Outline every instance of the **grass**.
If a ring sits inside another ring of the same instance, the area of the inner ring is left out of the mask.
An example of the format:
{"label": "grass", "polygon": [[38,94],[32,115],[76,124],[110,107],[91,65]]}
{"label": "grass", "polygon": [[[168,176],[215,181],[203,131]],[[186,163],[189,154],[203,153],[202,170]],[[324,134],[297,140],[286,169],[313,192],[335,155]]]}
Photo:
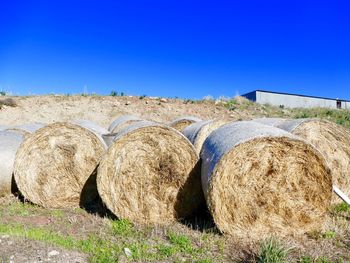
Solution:
{"label": "grass", "polygon": [[285,249],[276,239],[272,238],[270,238],[261,244],[259,253],[257,257],[257,261],[260,263],[281,263],[286,262],[289,249]]}
{"label": "grass", "polygon": [[333,212],[336,213],[343,213],[350,212],[350,205],[349,205],[344,202],[343,202],[339,204],[334,206],[332,209]]}
{"label": "grass", "polygon": [[38,241],[42,241],[49,244],[59,246],[63,248],[77,250],[91,255],[91,262],[115,262],[117,259],[116,255],[120,252],[120,248],[109,242],[96,237],[92,236],[85,240],[76,239],[70,236],[64,236],[58,233],[52,232],[46,229],[42,228],[38,228],[26,227],[22,225],[10,225],[0,224],[0,234],[8,234],[12,236],[23,237],[29,239]]}
{"label": "grass", "polygon": [[[291,261],[296,262],[343,262],[339,259],[344,258],[344,262],[350,259],[350,247],[347,243],[349,232],[337,232],[340,225],[330,226],[328,230],[314,237],[310,237],[312,245],[302,244],[314,257],[304,256],[298,249],[287,249],[292,246],[285,240],[268,239],[260,244],[256,243],[255,247],[249,249],[240,243],[235,246],[236,239],[223,235],[211,230],[192,230],[197,229],[184,224],[177,223],[169,226],[158,226],[154,225],[144,226],[135,225],[127,220],[114,220],[89,214],[82,209],[61,210],[57,209],[45,209],[38,206],[17,201],[7,203],[0,203],[0,234],[24,238],[28,240],[35,240],[66,249],[79,251],[88,255],[90,262],[164,262],[200,262],[204,263],[219,262],[246,262],[253,257],[254,262],[278,263]],[[334,215],[334,220],[346,220],[350,214],[349,208],[339,205],[332,209],[341,213]],[[41,218],[49,218],[50,225],[44,222],[40,223]],[[248,257],[241,253],[246,250],[251,251]],[[319,248],[317,244],[322,244]]]}

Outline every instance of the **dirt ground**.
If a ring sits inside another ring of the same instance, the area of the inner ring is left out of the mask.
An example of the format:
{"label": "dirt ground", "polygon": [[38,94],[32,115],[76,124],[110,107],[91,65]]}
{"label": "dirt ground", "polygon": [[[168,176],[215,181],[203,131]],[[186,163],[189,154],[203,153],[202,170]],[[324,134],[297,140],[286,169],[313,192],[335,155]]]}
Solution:
{"label": "dirt ground", "polygon": [[40,242],[22,238],[15,238],[8,235],[2,235],[0,238],[0,262],[28,262],[32,263],[37,262],[55,262],[64,263],[68,262],[77,263],[82,263],[87,262],[87,256],[81,253],[75,251],[65,250],[58,247],[50,246],[42,242]]}

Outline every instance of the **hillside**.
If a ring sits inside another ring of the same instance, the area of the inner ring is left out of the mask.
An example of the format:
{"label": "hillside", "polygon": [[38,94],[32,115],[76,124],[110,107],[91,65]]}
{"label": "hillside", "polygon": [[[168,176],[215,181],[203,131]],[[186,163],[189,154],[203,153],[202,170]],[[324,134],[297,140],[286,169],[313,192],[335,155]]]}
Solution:
{"label": "hillside", "polygon": [[138,97],[120,96],[95,96],[97,95],[85,96],[78,95],[70,96],[63,95],[59,96],[50,95],[46,96],[16,97],[3,96],[0,100],[0,125],[17,125],[27,123],[36,122],[51,123],[57,121],[68,121],[78,119],[85,119],[93,121],[104,127],[108,127],[112,120],[121,115],[128,114],[136,115],[145,119],[161,122],[168,122],[180,116],[193,115],[203,119],[224,118],[229,118],[233,120],[244,120],[261,117],[273,117],[304,118],[315,117],[326,118],[344,126],[350,128],[350,112],[346,110],[314,109],[287,109],[265,105],[258,105],[240,97],[234,99],[218,100],[203,100],[165,99],[146,97],[142,96]]}

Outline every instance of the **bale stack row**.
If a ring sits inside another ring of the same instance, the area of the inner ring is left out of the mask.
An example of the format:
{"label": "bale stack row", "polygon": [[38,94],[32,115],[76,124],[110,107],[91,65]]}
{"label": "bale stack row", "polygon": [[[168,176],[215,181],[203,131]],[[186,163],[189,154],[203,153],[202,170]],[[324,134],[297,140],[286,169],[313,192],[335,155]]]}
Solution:
{"label": "bale stack row", "polygon": [[[94,202],[98,195],[109,210],[120,218],[125,218],[137,223],[167,223],[190,216],[205,202],[217,226],[222,232],[242,237],[250,233],[250,237],[260,237],[272,234],[282,235],[297,234],[318,230],[322,227],[332,194],[332,176],[347,177],[337,181],[345,182],[340,186],[344,189],[349,186],[348,176],[341,166],[342,175],[331,173],[332,163],[329,159],[334,155],[334,148],[324,148],[311,139],[324,140],[340,139],[349,145],[350,140],[345,141],[349,132],[344,128],[339,136],[339,126],[321,126],[315,121],[301,121],[297,124],[285,120],[277,119],[235,122],[231,123],[227,120],[217,120],[203,121],[194,117],[179,118],[169,125],[147,121],[133,116],[123,116],[112,122],[108,131],[89,121],[76,121],[72,123],[57,123],[46,126],[25,137],[18,150],[14,163],[14,177],[20,191],[27,199],[44,207],[71,207],[82,206],[84,202]],[[337,164],[345,165],[345,161],[349,156],[342,155],[344,159],[343,163],[338,160]],[[309,128],[302,129],[307,123]]]}

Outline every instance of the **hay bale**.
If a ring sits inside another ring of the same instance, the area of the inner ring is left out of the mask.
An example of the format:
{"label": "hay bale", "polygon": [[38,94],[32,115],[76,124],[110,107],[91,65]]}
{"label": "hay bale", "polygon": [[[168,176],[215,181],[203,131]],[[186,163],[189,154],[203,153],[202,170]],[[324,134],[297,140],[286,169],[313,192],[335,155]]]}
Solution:
{"label": "hay bale", "polygon": [[101,158],[105,151],[105,147],[98,136],[89,130],[77,125],[68,123],[55,123],[46,126],[27,136],[21,145],[17,152],[14,167],[14,176],[18,187],[23,196],[32,202],[39,205],[52,208],[69,207],[78,207],[81,200],[81,193],[84,188],[89,188],[88,181],[89,177],[92,176]]}
{"label": "hay bale", "polygon": [[278,125],[283,122],[287,120],[288,119],[280,118],[259,118],[252,121],[257,122],[258,122],[258,123],[267,125],[276,127]]}
{"label": "hay bale", "polygon": [[202,181],[203,189],[209,209],[217,226],[222,232],[245,238],[257,239],[272,235],[286,236],[293,234],[300,234],[322,228],[327,210],[329,208],[332,191],[332,182],[329,170],[322,155],[311,145],[280,129],[253,122],[242,121],[224,125],[210,134],[204,143],[201,151],[202,167]]}
{"label": "hay bale", "polygon": [[108,129],[110,132],[111,133],[117,133],[124,129],[126,127],[132,124],[133,123],[140,121],[142,121],[142,119],[136,116],[130,115],[122,115],[113,121],[110,125]]}
{"label": "hay bale", "polygon": [[185,116],[176,119],[169,123],[168,125],[181,132],[188,126],[192,124],[193,123],[202,121],[202,119],[192,116]]}
{"label": "hay bale", "polygon": [[[288,119],[267,118],[254,120],[259,122],[268,124],[282,129],[300,137],[313,145],[323,154],[332,173],[333,183],[343,191],[346,195],[350,196],[350,132],[345,128],[329,121],[317,119]],[[343,201],[334,192],[332,199],[332,203],[339,203]]]}
{"label": "hay bale", "polygon": [[204,201],[200,181],[200,174],[197,155],[191,143],[179,132],[167,126],[147,121],[133,123],[118,134],[99,165],[97,179],[98,192],[106,205],[118,218],[125,218],[138,223],[157,223],[164,224],[189,215]]}
{"label": "hay bale", "polygon": [[41,128],[45,126],[45,124],[36,122],[35,123],[31,123],[27,124],[19,125],[6,128],[5,130],[21,134],[22,135],[26,135],[32,133]]}
{"label": "hay bale", "polygon": [[210,134],[212,132],[223,125],[229,122],[228,120],[220,119],[216,119],[218,120],[214,120],[202,121],[196,122],[188,126],[184,129],[182,133],[185,135],[194,146],[198,155],[200,153],[203,144],[205,140]]}
{"label": "hay bale", "polygon": [[109,131],[106,129],[102,127],[98,124],[92,121],[88,120],[75,120],[71,122],[74,124],[76,124],[89,130],[100,136],[104,135],[105,134],[109,134]]}
{"label": "hay bale", "polygon": [[13,186],[13,182],[12,179],[14,163],[16,152],[23,140],[23,136],[20,134],[8,131],[1,131],[0,134],[0,192],[0,197],[5,196],[11,194]]}
{"label": "hay bale", "polygon": [[[343,191],[348,196],[350,196],[350,131],[341,126],[329,121],[317,119],[296,119],[294,120],[286,120],[278,124],[277,127],[292,133],[300,137],[315,146],[324,156],[332,173],[333,183]],[[339,203],[343,201],[334,193],[332,199],[332,203]]]}

